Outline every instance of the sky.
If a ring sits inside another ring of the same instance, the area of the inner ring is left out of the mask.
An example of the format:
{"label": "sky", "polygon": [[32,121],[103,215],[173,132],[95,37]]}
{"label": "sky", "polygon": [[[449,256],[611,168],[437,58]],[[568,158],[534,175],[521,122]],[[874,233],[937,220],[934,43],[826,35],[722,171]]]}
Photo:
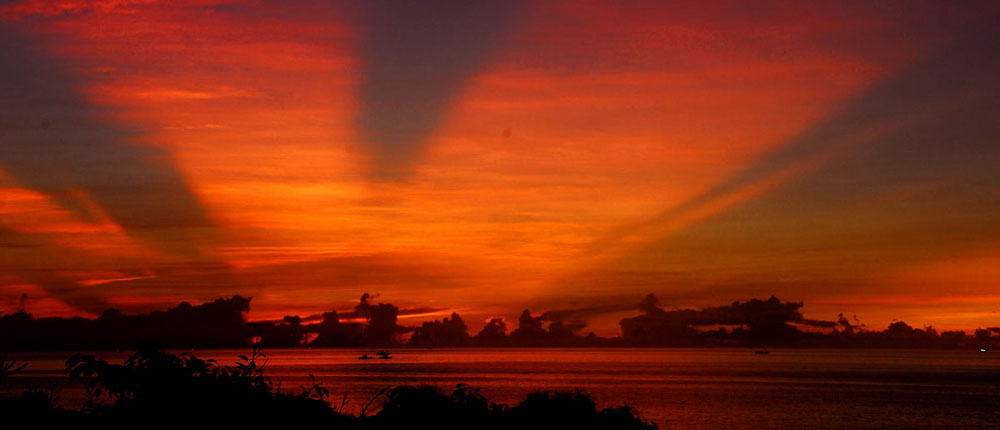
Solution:
{"label": "sky", "polygon": [[803,301],[806,318],[831,320],[842,312],[878,329],[897,319],[947,330],[1000,326],[1000,51],[1000,4],[993,2],[897,2],[427,1],[4,1],[0,4],[0,311],[26,310],[38,316],[94,316],[111,307],[138,312],[239,294],[252,297],[251,320],[351,308],[365,291],[405,309],[402,325],[460,312],[474,330],[494,316],[514,320],[522,309],[579,312],[598,334],[612,335],[649,292],[667,309],[714,306],[755,297]]}

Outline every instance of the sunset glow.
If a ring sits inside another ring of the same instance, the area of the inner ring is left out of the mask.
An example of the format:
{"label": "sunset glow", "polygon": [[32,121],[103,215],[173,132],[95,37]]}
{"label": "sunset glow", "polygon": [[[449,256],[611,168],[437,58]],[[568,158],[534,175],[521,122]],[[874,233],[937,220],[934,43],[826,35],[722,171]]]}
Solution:
{"label": "sunset glow", "polygon": [[802,301],[806,318],[834,321],[841,312],[880,329],[896,319],[946,330],[1000,326],[1000,109],[999,3],[720,3],[710,8],[691,7],[702,2],[510,2],[497,7],[374,12],[362,2],[174,1],[0,1],[0,235],[0,311],[25,309],[37,316],[95,316],[112,306],[130,313],[236,295],[253,296],[250,320],[350,309],[368,291],[400,307],[409,325],[459,312],[475,332],[493,316],[515,320],[521,311],[604,308],[586,317],[598,335],[619,335],[618,322],[652,292],[666,309],[715,306],[755,297]]}

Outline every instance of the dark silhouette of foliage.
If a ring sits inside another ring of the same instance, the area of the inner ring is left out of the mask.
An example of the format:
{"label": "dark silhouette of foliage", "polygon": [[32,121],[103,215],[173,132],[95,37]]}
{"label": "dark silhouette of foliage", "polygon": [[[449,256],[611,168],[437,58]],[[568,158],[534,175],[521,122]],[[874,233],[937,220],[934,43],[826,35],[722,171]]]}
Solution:
{"label": "dark silhouette of foliage", "polygon": [[507,342],[507,329],[506,324],[502,318],[492,318],[473,339],[473,344],[481,346],[504,346]]}
{"label": "dark silhouette of foliage", "polygon": [[22,311],[0,317],[0,349],[12,351],[35,350],[100,350],[129,348],[143,341],[153,342],[167,348],[241,348],[247,346],[243,336],[246,326],[246,317],[251,299],[237,296],[226,299],[219,299],[199,305],[194,305],[184,302],[166,311],[159,311],[136,315],[125,315],[115,309],[109,309],[96,319],[74,318],[36,318]]}
{"label": "dark silhouette of foliage", "polygon": [[568,428],[599,429],[605,428],[645,430],[658,428],[655,424],[639,418],[633,409],[626,405],[599,410],[592,397],[578,390],[575,392],[546,391],[531,394],[520,404],[510,409],[510,418],[514,423],[537,429]]}
{"label": "dark silhouette of foliage", "polygon": [[[510,332],[503,318],[492,318],[474,337],[470,337],[465,320],[457,312],[441,320],[424,322],[420,327],[403,327],[398,324],[399,308],[389,303],[372,303],[376,296],[365,293],[352,311],[341,314],[333,311],[312,317],[285,316],[282,320],[257,322],[260,332],[257,340],[266,348],[304,347],[504,347],[606,347],[773,346],[908,348],[1000,348],[1000,327],[979,328],[972,336],[961,331],[939,332],[932,327],[915,328],[899,320],[882,331],[870,330],[857,320],[838,315],[836,320],[826,321],[805,319],[800,311],[804,303],[783,301],[773,297],[763,300],[756,299],[700,309],[665,310],[651,293],[636,306],[641,315],[620,320],[621,337],[600,337],[592,333],[582,335],[587,321],[572,318],[593,312],[595,308],[548,311],[535,315],[525,309],[519,316],[516,329]],[[250,299],[235,296],[198,305],[183,303],[166,311],[127,316],[111,308],[96,319],[74,318],[36,318],[23,311],[0,315],[0,350],[17,351],[40,350],[115,350],[147,341],[171,349],[247,347],[249,341],[244,335]],[[608,306],[600,309],[620,310],[622,306]],[[403,344],[406,333],[412,334]]]}
{"label": "dark silhouette of foliage", "polygon": [[273,387],[272,382],[264,372],[267,361],[266,355],[260,351],[260,330],[252,336],[250,355],[240,355],[236,365],[221,365],[212,360],[203,360],[187,353],[174,355],[149,344],[140,345],[133,354],[120,365],[112,364],[89,355],[77,354],[66,361],[70,380],[82,383],[88,398],[81,412],[110,424],[133,422],[147,422],[152,419],[162,422],[196,422],[203,420],[243,424],[258,424],[262,422],[295,422],[299,419],[323,419],[336,424],[349,418],[334,411],[326,401],[329,391],[319,383],[315,383],[298,394],[281,393]]}
{"label": "dark silhouette of foliage", "polygon": [[472,340],[467,331],[468,329],[463,319],[458,314],[453,312],[450,318],[445,318],[440,321],[433,321],[425,322],[419,327],[415,329],[408,342],[408,346],[421,347],[460,347],[469,346]]}
{"label": "dark silhouette of foliage", "polygon": [[23,370],[27,365],[27,363],[18,364],[12,360],[8,360],[7,352],[2,352],[0,355],[0,387],[4,387],[6,384],[9,377]]}
{"label": "dark silhouette of foliage", "polygon": [[88,422],[88,419],[78,412],[55,408],[50,391],[36,390],[30,389],[18,395],[9,393],[9,382],[8,378],[20,372],[27,367],[28,363],[18,363],[9,359],[7,353],[3,351],[0,355],[0,417],[7,418],[6,424],[11,424],[10,418],[29,416],[38,418],[34,425],[57,424],[70,420],[81,423]]}
{"label": "dark silhouette of foliage", "polygon": [[355,312],[364,317],[368,320],[368,325],[365,331],[367,339],[367,343],[371,346],[378,347],[388,346],[394,344],[396,335],[406,331],[406,329],[397,325],[399,310],[395,305],[384,303],[372,304],[370,300],[374,299],[378,295],[373,296],[368,293],[364,293],[361,298],[359,304],[355,308]]}
{"label": "dark silhouette of foliage", "polygon": [[256,323],[262,328],[262,338],[261,342],[264,347],[271,348],[284,348],[301,346],[306,336],[306,327],[301,324],[301,318],[297,316],[286,316],[279,322],[269,321]]}
{"label": "dark silhouette of foliage", "polygon": [[368,428],[507,429],[551,429],[556,428],[579,429],[622,429],[651,430],[657,428],[656,424],[640,419],[633,409],[626,405],[600,410],[590,396],[580,391],[568,392],[548,391],[530,394],[523,402],[513,407],[488,401],[477,388],[460,383],[449,396],[433,386],[399,386],[385,393],[381,409],[367,424],[375,425]]}
{"label": "dark silhouette of foliage", "polygon": [[364,327],[360,324],[349,324],[340,322],[338,313],[334,310],[323,314],[322,321],[318,324],[311,326],[315,329],[316,337],[310,344],[310,346],[317,347],[326,347],[357,346],[362,345],[362,341],[364,334]]}

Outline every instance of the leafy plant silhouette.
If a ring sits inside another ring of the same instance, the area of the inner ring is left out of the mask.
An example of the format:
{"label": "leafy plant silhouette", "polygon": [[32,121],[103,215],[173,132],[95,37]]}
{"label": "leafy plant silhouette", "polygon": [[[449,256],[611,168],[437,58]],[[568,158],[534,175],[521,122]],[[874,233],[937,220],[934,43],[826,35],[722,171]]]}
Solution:
{"label": "leafy plant silhouette", "polygon": [[169,420],[198,419],[205,417],[231,417],[230,421],[253,423],[262,420],[281,420],[283,416],[318,416],[335,421],[340,415],[327,404],[328,391],[313,379],[313,385],[297,395],[285,394],[274,388],[271,380],[265,373],[267,358],[260,348],[260,331],[249,336],[251,350],[249,355],[239,355],[235,365],[221,365],[214,360],[203,360],[188,353],[172,354],[150,344],[140,344],[134,353],[120,365],[112,364],[91,355],[77,354],[68,359],[66,365],[70,380],[81,383],[88,397],[81,411],[115,422],[147,417],[158,417]]}
{"label": "leafy plant silhouette", "polygon": [[7,352],[2,352],[0,355],[0,387],[5,387],[9,377],[23,370],[27,365],[27,363],[21,363],[19,366],[14,360],[8,360]]}

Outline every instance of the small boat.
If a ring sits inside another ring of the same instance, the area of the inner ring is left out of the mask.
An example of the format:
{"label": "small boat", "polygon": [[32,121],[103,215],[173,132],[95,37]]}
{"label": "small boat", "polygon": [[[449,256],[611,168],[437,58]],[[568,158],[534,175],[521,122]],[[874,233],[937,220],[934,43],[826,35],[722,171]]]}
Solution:
{"label": "small boat", "polygon": [[754,353],[757,355],[764,355],[769,354],[769,351],[765,350],[756,350]]}
{"label": "small boat", "polygon": [[988,352],[988,349],[987,348],[981,348],[978,350],[982,353],[984,353]]}
{"label": "small boat", "polygon": [[384,351],[380,351],[375,354],[379,356],[377,357],[380,359],[391,359],[391,353],[389,352]]}
{"label": "small boat", "polygon": [[366,353],[363,353],[362,355],[357,358],[360,360],[369,360],[373,358]]}

